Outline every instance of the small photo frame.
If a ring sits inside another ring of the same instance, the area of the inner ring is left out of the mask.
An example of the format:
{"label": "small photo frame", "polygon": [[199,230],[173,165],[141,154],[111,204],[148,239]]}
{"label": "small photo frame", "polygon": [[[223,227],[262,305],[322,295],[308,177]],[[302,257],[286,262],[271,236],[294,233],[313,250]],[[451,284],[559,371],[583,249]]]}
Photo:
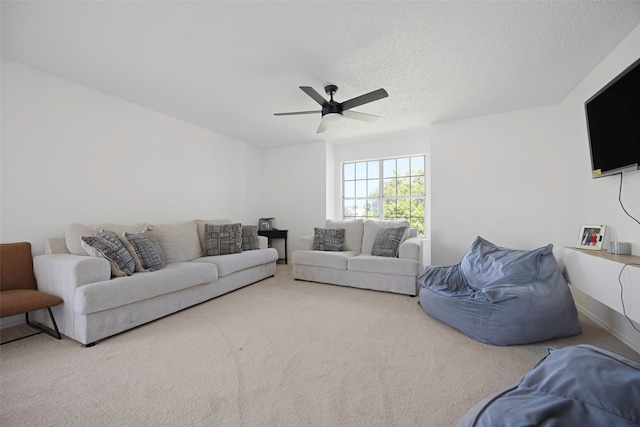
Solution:
{"label": "small photo frame", "polygon": [[273,225],[272,222],[273,218],[260,218],[259,221],[259,230],[262,231],[269,231],[273,229]]}
{"label": "small photo frame", "polygon": [[576,247],[580,249],[597,250],[601,250],[603,243],[606,229],[606,225],[592,225],[589,224],[581,226],[579,235],[579,239],[578,243]]}

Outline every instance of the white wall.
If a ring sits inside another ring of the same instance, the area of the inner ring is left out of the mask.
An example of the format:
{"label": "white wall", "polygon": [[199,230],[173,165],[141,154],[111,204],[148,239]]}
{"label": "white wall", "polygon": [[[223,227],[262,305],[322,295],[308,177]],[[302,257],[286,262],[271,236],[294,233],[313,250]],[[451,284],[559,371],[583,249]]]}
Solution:
{"label": "white wall", "polygon": [[[335,158],[336,154],[335,145],[327,142],[326,147],[326,159],[325,163],[326,171],[325,189],[330,189],[335,188],[336,184],[340,179],[339,166],[336,166],[336,162]],[[334,213],[339,207],[336,203],[336,199],[331,191],[326,191],[325,198],[326,207],[325,212],[325,218],[330,218],[334,217]]]}
{"label": "white wall", "polygon": [[[560,105],[436,124],[432,126],[432,230],[433,262],[440,264],[457,263],[477,234],[502,245],[529,249],[548,243],[573,247],[578,239],[578,231],[581,224],[608,224],[607,239],[631,241],[633,254],[640,254],[640,226],[624,214],[617,200],[619,177],[591,178],[588,142],[584,112],[584,102],[640,56],[640,27],[638,27],[591,73],[565,99]],[[640,172],[633,172],[624,176],[623,200],[628,211],[640,218]]]}
{"label": "white wall", "polygon": [[2,58],[2,114],[0,242],[30,241],[35,255],[43,252],[46,238],[63,235],[67,224],[104,222],[127,223],[141,222],[156,223],[181,222],[197,218],[225,218],[253,224],[263,215],[264,150],[87,88]]}
{"label": "white wall", "polygon": [[[265,210],[265,216],[274,217],[275,228],[288,229],[288,257],[296,248],[297,242],[301,236],[313,234],[313,227],[324,224],[326,208],[326,193],[327,171],[326,161],[328,154],[326,141],[319,141],[311,143],[300,144],[266,150],[264,158],[265,174],[264,182]],[[283,257],[285,251],[281,240],[274,240],[274,245]]]}
{"label": "white wall", "polygon": [[561,242],[578,233],[577,224],[565,229],[567,211],[566,206],[572,203],[572,192],[566,190],[563,177],[567,159],[558,153],[557,129],[561,124],[556,106],[489,116],[434,125],[432,131],[432,264],[456,264],[478,234],[501,246],[530,249],[554,242]]}

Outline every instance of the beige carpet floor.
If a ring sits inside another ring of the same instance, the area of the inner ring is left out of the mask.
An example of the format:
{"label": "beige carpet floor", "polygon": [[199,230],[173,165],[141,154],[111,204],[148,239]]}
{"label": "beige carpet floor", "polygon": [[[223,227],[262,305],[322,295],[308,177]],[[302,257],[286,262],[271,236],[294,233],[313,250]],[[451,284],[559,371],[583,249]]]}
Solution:
{"label": "beige carpet floor", "polygon": [[581,343],[597,345],[640,362],[639,355],[587,319],[581,319],[584,333],[575,337],[522,346],[498,347],[478,343],[424,314],[417,302],[419,298],[292,280],[290,266],[278,265],[277,276],[103,341],[88,349],[65,337],[61,342],[42,334],[0,346],[0,426],[10,426],[330,426],[452,426],[473,405],[486,396],[515,384],[542,358],[549,346],[558,348]]}
{"label": "beige carpet floor", "polygon": [[25,323],[18,325],[1,329],[0,332],[0,343],[4,344],[16,340],[21,339],[25,339],[31,336],[38,334],[45,333],[37,329],[31,327]]}

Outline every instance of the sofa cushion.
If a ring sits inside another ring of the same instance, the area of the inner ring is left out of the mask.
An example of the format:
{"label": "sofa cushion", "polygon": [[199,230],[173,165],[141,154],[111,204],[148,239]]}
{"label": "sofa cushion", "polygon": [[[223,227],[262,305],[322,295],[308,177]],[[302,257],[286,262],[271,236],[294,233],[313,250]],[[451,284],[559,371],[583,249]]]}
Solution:
{"label": "sofa cushion", "polygon": [[384,227],[397,227],[404,226],[408,228],[403,237],[402,241],[409,237],[409,229],[410,225],[408,221],[404,220],[367,220],[364,224],[362,242],[362,248],[361,252],[364,254],[371,254],[372,252],[373,246],[379,230]]}
{"label": "sofa cushion", "polygon": [[326,251],[344,251],[344,245],[345,229],[332,229],[314,228],[314,237],[313,250]]}
{"label": "sofa cushion", "polygon": [[124,244],[131,254],[134,260],[137,272],[155,271],[161,269],[166,266],[166,259],[161,247],[154,235],[147,231],[140,233],[123,233],[122,238]]}
{"label": "sofa cushion", "polygon": [[245,252],[232,254],[213,256],[208,256],[195,259],[193,262],[201,263],[216,264],[219,277],[224,277],[233,273],[253,267],[276,262],[278,258],[278,253],[276,249],[272,248],[265,249],[253,250]]}
{"label": "sofa cushion", "polygon": [[398,249],[404,235],[408,227],[403,226],[399,227],[384,227],[379,230],[373,245],[371,254],[375,256],[393,257],[397,257],[398,253]]}
{"label": "sofa cushion", "polygon": [[161,270],[145,273],[136,273],[131,276],[115,278],[108,281],[93,283],[78,287],[75,292],[74,311],[79,314],[89,314],[118,307],[196,286],[208,283],[218,278],[217,266],[191,262],[169,264]]}
{"label": "sofa cushion", "polygon": [[171,224],[149,225],[149,230],[157,239],[165,255],[167,265],[171,263],[189,261],[201,256],[201,250],[198,238],[197,229],[197,225],[193,220],[182,224]]}
{"label": "sofa cushion", "polygon": [[293,252],[293,264],[315,266],[331,268],[341,270],[346,270],[347,266],[348,260],[358,255],[358,252],[352,251],[346,251],[338,252],[297,250]]}
{"label": "sofa cushion", "polygon": [[258,227],[253,225],[242,225],[242,231],[241,229],[242,239],[242,243],[241,247],[242,251],[255,250],[260,248],[259,244]]}
{"label": "sofa cushion", "polygon": [[203,252],[203,256],[213,256],[238,253],[242,253],[242,234],[241,230],[242,226],[239,222],[235,224],[216,225],[210,224],[205,224],[205,248]]}
{"label": "sofa cushion", "polygon": [[361,254],[348,260],[348,269],[351,271],[356,271],[404,276],[410,276],[417,277],[420,272],[420,264],[417,260],[413,259],[383,257],[366,254]]}
{"label": "sofa cushion", "polygon": [[89,255],[102,257],[108,260],[111,266],[111,272],[114,277],[130,276],[135,270],[135,263],[131,255],[122,242],[114,232],[105,230],[90,236],[86,236],[80,237],[83,243],[83,247]]}
{"label": "sofa cushion", "polygon": [[201,249],[201,257],[204,252],[205,246],[205,225],[208,224],[218,225],[229,224],[232,222],[228,219],[214,219],[210,220],[196,219],[195,221],[197,228],[198,237]]}
{"label": "sofa cushion", "polygon": [[345,251],[354,251],[358,253],[362,252],[362,242],[364,221],[362,219],[352,220],[337,220],[327,219],[325,223],[325,228],[330,229],[345,229],[344,248]]}
{"label": "sofa cushion", "polygon": [[505,284],[512,285],[522,285],[535,281],[538,276],[541,256],[552,256],[552,244],[531,251],[525,250],[517,250],[499,247],[478,236],[465,254],[460,264],[461,272],[471,288],[478,290],[488,286]]}
{"label": "sofa cushion", "polygon": [[101,224],[90,224],[92,225],[74,223],[67,226],[65,233],[65,239],[67,248],[70,253],[78,255],[89,255],[82,246],[82,242],[81,237],[86,236],[90,236],[102,230],[109,230],[114,232],[117,236],[121,236],[123,232],[139,233],[144,231],[148,228],[146,223],[139,223],[131,225],[125,225],[105,223]]}

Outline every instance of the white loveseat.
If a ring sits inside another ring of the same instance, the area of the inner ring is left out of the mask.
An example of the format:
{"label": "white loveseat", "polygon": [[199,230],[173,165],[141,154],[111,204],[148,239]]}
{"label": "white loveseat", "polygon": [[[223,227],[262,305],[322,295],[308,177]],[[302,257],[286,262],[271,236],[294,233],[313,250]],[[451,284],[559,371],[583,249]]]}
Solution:
{"label": "white loveseat", "polygon": [[396,257],[377,256],[371,254],[378,231],[384,227],[409,226],[408,221],[360,220],[333,220],[327,219],[325,225],[325,229],[345,229],[344,251],[327,251],[313,250],[314,236],[301,237],[297,249],[292,253],[293,275],[295,279],[397,293],[415,296],[417,292],[417,276],[423,271],[425,263],[430,263],[430,251],[429,242],[423,238],[416,237],[417,229],[409,228],[404,240],[400,243]]}
{"label": "white loveseat", "polygon": [[[166,257],[166,266],[156,271],[138,272],[122,277],[112,277],[111,263],[104,258],[79,254],[81,250],[78,227],[67,229],[66,238],[52,238],[47,241],[45,254],[34,257],[34,268],[39,290],[62,297],[64,303],[52,309],[61,334],[89,346],[100,340],[275,275],[278,253],[274,248],[267,248],[267,239],[259,235],[259,249],[214,256],[202,256],[205,224],[227,224],[229,220],[196,220],[181,224],[152,225],[138,224],[129,229],[140,233],[140,228],[152,230]],[[122,226],[104,224],[92,228],[114,229]]]}

